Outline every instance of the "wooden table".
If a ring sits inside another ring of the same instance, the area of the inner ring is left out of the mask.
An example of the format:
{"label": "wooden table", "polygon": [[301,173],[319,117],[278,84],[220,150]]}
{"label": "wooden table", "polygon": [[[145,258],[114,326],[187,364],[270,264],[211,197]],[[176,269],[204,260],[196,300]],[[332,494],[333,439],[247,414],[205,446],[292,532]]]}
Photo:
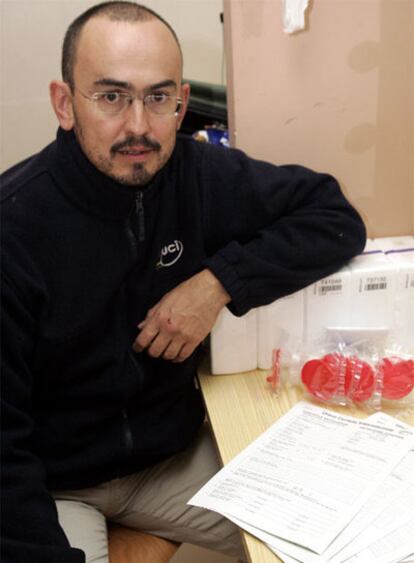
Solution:
{"label": "wooden table", "polygon": [[[295,386],[283,386],[277,396],[266,381],[267,372],[260,370],[231,375],[210,375],[208,365],[200,367],[198,379],[220,458],[224,465],[245,448],[279,418],[303,398],[301,390]],[[277,563],[281,560],[269,550],[263,542],[241,529],[246,554],[250,563]],[[337,407],[333,410],[346,414],[354,414],[360,417],[368,416],[367,412]],[[406,421],[414,425],[414,418]]]}

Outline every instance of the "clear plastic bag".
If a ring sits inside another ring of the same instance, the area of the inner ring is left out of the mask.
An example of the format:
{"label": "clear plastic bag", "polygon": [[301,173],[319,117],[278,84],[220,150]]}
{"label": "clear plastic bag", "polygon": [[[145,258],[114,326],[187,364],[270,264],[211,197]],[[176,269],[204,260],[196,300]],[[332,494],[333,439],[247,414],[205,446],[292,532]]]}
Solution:
{"label": "clear plastic bag", "polygon": [[414,410],[414,355],[395,333],[390,335],[387,328],[336,328],[327,328],[325,338],[302,346],[302,353],[287,370],[280,370],[280,351],[274,354],[272,374],[268,378],[273,390],[277,393],[282,382],[300,386],[304,391],[306,396],[325,404],[364,408],[370,411],[383,409],[394,410],[395,415],[404,414],[411,415]]}
{"label": "clear plastic bag", "polygon": [[392,414],[394,412],[403,418],[414,415],[414,321],[399,326],[391,332],[385,344],[383,356],[378,368],[381,372],[382,386],[382,407]]}

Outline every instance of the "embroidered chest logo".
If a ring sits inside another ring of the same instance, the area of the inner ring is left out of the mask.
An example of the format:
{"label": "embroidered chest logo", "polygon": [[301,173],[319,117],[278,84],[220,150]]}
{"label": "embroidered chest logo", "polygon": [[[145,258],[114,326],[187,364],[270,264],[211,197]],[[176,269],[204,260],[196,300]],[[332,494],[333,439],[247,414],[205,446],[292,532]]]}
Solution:
{"label": "embroidered chest logo", "polygon": [[157,262],[156,267],[158,269],[171,266],[177,262],[181,256],[183,252],[183,243],[178,240],[174,240],[173,243],[165,245],[161,250],[159,261]]}

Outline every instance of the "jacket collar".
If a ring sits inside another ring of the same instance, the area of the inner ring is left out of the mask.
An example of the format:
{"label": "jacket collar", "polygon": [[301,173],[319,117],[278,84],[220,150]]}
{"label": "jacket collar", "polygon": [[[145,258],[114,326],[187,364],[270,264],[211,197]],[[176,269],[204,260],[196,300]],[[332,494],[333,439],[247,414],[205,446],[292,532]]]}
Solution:
{"label": "jacket collar", "polygon": [[152,197],[157,190],[156,186],[160,183],[161,172],[157,174],[150,184],[141,189],[121,184],[110,178],[101,172],[87,159],[80,146],[73,131],[65,131],[59,127],[57,135],[56,142],[51,145],[51,150],[49,154],[49,168],[58,186],[72,202],[89,213],[108,219],[124,219],[128,217],[135,205],[138,192],[142,191],[146,198]]}

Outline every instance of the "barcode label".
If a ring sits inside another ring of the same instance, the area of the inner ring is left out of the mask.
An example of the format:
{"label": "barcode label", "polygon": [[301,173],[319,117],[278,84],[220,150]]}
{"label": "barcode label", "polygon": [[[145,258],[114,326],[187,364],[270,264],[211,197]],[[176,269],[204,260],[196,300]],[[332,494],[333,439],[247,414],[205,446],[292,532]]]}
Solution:
{"label": "barcode label", "polygon": [[374,277],[368,277],[365,281],[363,288],[363,291],[377,291],[386,290],[388,285],[387,282],[387,278],[384,276],[376,276]]}
{"label": "barcode label", "polygon": [[386,282],[383,282],[379,283],[375,283],[367,284],[364,286],[364,290],[367,291],[383,290],[387,288],[387,284]]}
{"label": "barcode label", "polygon": [[325,285],[318,288],[318,291],[319,295],[324,295],[329,292],[341,292],[342,290],[342,284],[334,284],[330,285]]}
{"label": "barcode label", "polygon": [[317,293],[320,295],[326,295],[327,293],[334,292],[338,293],[342,291],[343,287],[342,280],[339,278],[331,278],[327,279],[322,279],[317,285]]}
{"label": "barcode label", "polygon": [[407,273],[401,281],[399,288],[404,291],[411,291],[414,287],[414,274]]}

